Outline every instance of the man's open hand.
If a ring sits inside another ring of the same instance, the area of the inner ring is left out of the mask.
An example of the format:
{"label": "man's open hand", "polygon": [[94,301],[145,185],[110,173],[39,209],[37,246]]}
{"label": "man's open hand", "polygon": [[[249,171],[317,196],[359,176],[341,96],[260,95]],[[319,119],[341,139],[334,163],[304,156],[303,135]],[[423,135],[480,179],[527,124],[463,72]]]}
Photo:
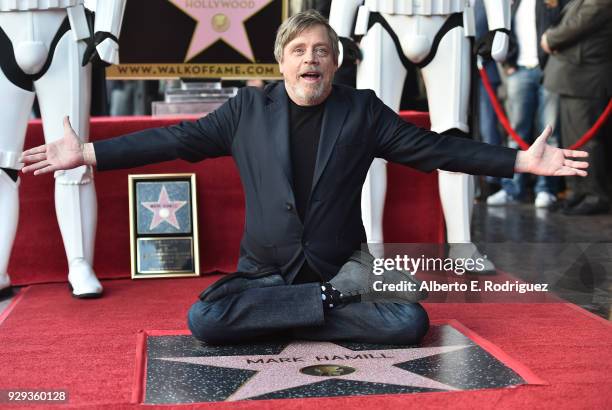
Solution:
{"label": "man's open hand", "polygon": [[519,151],[517,157],[515,171],[520,173],[527,172],[537,175],[548,176],[587,176],[585,169],[589,166],[588,162],[582,161],[575,161],[569,158],[584,158],[588,157],[588,152],[582,151],[556,148],[548,145],[546,141],[552,132],[552,128],[548,125],[541,134],[527,151]]}
{"label": "man's open hand", "polygon": [[64,117],[64,135],[62,139],[49,144],[39,146],[28,150],[23,153],[20,161],[28,165],[21,170],[25,173],[34,171],[34,175],[38,175],[61,170],[71,169],[85,164],[83,153],[83,144],[72,128],[68,117]]}

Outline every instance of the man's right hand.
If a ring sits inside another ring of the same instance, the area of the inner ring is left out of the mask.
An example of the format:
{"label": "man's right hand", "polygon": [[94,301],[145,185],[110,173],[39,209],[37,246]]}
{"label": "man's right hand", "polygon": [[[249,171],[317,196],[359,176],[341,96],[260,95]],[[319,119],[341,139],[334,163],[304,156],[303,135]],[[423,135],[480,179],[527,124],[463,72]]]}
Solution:
{"label": "man's right hand", "polygon": [[545,32],[542,36],[540,42],[540,47],[548,54],[552,54],[552,51],[548,43],[547,33]]}
{"label": "man's right hand", "polygon": [[28,165],[21,170],[25,173],[34,171],[34,175],[44,174],[61,170],[65,170],[75,168],[82,165],[91,165],[86,163],[83,152],[84,150],[84,145],[72,128],[68,117],[64,117],[64,134],[63,138],[52,143],[36,147],[23,152],[20,161]]}

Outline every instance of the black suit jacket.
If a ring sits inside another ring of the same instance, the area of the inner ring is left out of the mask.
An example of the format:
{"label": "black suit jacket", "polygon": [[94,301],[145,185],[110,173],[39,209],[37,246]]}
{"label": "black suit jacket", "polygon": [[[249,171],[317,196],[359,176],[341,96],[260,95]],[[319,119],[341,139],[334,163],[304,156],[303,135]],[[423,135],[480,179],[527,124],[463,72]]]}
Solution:
{"label": "black suit jacket", "polygon": [[546,67],[544,79],[544,86],[548,89],[559,94],[573,97],[590,98],[612,98],[612,23],[612,0],[573,0],[563,10],[561,22],[547,31],[547,40],[553,52]]}
{"label": "black suit jacket", "polygon": [[419,128],[403,120],[376,97],[374,92],[335,85],[326,102],[312,188],[303,224],[296,211],[292,183],[289,142],[289,101],[283,82],[270,85],[264,89],[245,88],[216,111],[194,122],[184,122],[176,126],[147,130],[112,139],[94,142],[98,170],[125,168],[180,158],[193,162],[220,156],[232,156],[240,173],[246,199],[246,220],[238,267],[239,271],[254,272],[272,268],[280,269],[290,284],[306,259],[326,279],[331,278],[348,258],[366,239],[361,217],[360,194],[369,167],[374,157],[379,157],[429,172],[438,168],[475,174],[512,177],[516,150],[475,142],[464,138],[445,136]]}

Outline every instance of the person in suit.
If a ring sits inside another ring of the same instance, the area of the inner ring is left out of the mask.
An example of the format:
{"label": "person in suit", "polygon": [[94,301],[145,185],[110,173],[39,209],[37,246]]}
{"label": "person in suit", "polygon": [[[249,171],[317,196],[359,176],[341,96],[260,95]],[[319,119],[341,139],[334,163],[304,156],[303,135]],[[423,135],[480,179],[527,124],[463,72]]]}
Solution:
{"label": "person in suit", "polygon": [[[480,140],[489,144],[498,145],[502,145],[502,137],[498,127],[498,122],[497,117],[486,91],[482,78],[477,78],[478,90],[472,98],[477,98],[477,113],[478,131],[480,135]],[[476,34],[474,38],[477,50],[479,44],[491,38],[488,28],[488,24],[484,0],[476,0],[474,3],[474,13]],[[501,78],[499,74],[496,61],[491,58],[489,54],[482,58],[482,66],[486,72],[490,84],[495,93],[501,84]],[[500,188],[500,179],[492,177],[485,177],[485,184],[481,187],[485,195],[489,196]]]}
{"label": "person in suit", "polygon": [[[544,86],[549,90],[560,94],[560,111],[562,144],[567,147],[571,146],[592,126],[602,113],[612,96],[612,23],[612,0],[573,0],[562,12],[561,22],[546,31],[541,38],[541,46],[550,56],[544,74]],[[612,145],[610,141],[610,121],[583,147],[592,157],[592,170],[588,177],[581,181],[571,177],[566,179],[566,184],[572,193],[566,202],[563,212],[568,215],[584,215],[606,213],[610,210],[609,172],[606,168]]]}
{"label": "person in suit", "polygon": [[[220,156],[232,156],[242,178],[246,202],[245,229],[236,273],[223,278],[203,292],[188,314],[188,323],[194,337],[209,343],[235,343],[289,333],[297,338],[407,344],[419,342],[428,329],[428,315],[417,302],[423,296],[418,292],[378,292],[371,285],[373,277],[372,256],[359,250],[366,237],[361,218],[361,189],[373,157],[380,157],[428,172],[440,168],[452,171],[507,176],[517,170],[549,175],[585,175],[586,162],[569,160],[565,156],[583,156],[580,152],[563,151],[546,145],[547,129],[528,152],[521,152],[428,131],[404,121],[375,96],[374,92],[331,84],[338,60],[338,37],[326,20],[318,12],[306,11],[286,20],[278,30],[274,53],[285,81],[269,85],[263,90],[247,87],[214,112],[198,120],[169,127],[148,130],[85,145],[80,143],[66,119],[64,140],[24,152],[22,160],[29,164],[24,170],[38,175],[84,163],[95,165],[98,170],[125,168],[179,158],[193,162]],[[392,270],[379,277],[386,284],[399,284],[411,281],[410,274]]]}
{"label": "person in suit", "polygon": [[[559,98],[557,94],[546,89],[542,84],[542,78],[548,55],[539,47],[539,38],[546,29],[557,22],[562,8],[569,0],[548,1],[544,0],[515,0],[511,7],[512,25],[508,55],[503,65],[506,76],[506,86],[508,115],[511,126],[527,143],[531,143],[535,132],[546,124],[551,124],[554,128],[553,140],[556,144],[559,139],[558,123],[559,109]],[[528,175],[516,173],[512,179],[501,180],[502,189],[487,199],[487,204],[491,206],[501,206],[525,200],[527,196]],[[535,199],[534,204],[536,208],[549,208],[555,206],[559,183],[558,178],[538,176],[534,187]],[[509,137],[508,145],[517,148],[517,143]]]}

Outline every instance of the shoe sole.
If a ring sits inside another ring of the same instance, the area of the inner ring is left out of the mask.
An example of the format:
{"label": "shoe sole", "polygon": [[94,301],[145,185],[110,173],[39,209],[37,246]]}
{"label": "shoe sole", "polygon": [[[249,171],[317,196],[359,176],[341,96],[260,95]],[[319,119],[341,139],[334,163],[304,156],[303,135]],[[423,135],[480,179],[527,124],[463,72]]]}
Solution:
{"label": "shoe sole", "polygon": [[68,284],[69,289],[71,292],[72,297],[78,299],[94,299],[101,298],[103,294],[103,291],[99,293],[90,293],[78,294],[78,295],[74,293],[74,290],[71,284]]}

